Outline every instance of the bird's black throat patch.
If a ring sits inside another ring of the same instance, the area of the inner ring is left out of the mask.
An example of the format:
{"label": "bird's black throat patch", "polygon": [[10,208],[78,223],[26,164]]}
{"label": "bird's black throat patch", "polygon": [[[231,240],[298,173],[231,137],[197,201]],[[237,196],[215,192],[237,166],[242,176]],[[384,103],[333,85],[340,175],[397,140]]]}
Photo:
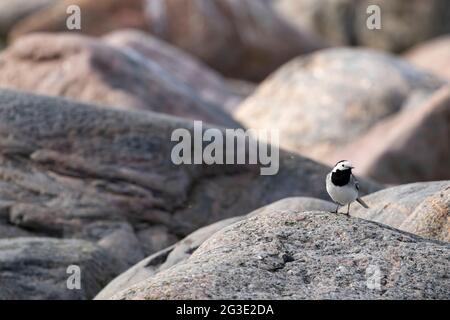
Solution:
{"label": "bird's black throat patch", "polygon": [[347,169],[345,170],[337,170],[331,174],[331,180],[334,185],[339,186],[343,186],[349,183],[351,175],[352,174],[351,169]]}

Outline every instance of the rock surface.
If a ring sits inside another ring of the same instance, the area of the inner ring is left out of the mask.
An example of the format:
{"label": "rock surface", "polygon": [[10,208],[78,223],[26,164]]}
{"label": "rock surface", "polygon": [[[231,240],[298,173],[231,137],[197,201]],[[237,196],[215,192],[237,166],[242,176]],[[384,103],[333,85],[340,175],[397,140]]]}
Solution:
{"label": "rock surface", "polygon": [[372,178],[383,183],[404,183],[421,181],[444,180],[450,179],[450,144],[448,139],[441,137],[450,137],[450,87],[447,86],[439,90],[428,99],[415,108],[407,108],[377,124],[364,135],[347,146],[340,149],[334,154],[327,157],[327,163],[331,165],[342,159],[351,159],[355,166],[355,173]]}
{"label": "rock surface", "polygon": [[[26,238],[0,239],[0,300],[47,299],[90,299],[118,272],[124,267],[120,262],[110,256],[102,249],[89,242],[80,240],[64,240],[40,237],[42,238]],[[67,285],[69,277],[75,273],[67,271],[69,266],[74,265],[80,267],[80,289],[70,290]]]}
{"label": "rock surface", "polygon": [[404,54],[404,58],[413,64],[419,67],[429,71],[449,81],[450,81],[450,36],[446,35],[415,46]]}
{"label": "rock surface", "polygon": [[[166,227],[168,239],[172,235],[182,238],[200,227],[222,219],[245,214],[264,205],[289,196],[309,196],[328,199],[323,180],[329,168],[304,158],[281,151],[278,175],[262,176],[258,165],[174,165],[171,159],[172,148],[177,143],[170,140],[174,129],[186,128],[193,137],[193,125],[190,121],[151,112],[126,112],[77,103],[66,99],[41,96],[0,89],[0,197],[5,204],[1,211],[5,221],[20,228],[47,236],[85,239],[94,241],[122,260],[131,264],[152,253],[140,243],[138,235],[144,230],[154,226]],[[362,181],[367,193],[381,188],[377,184]]]}
{"label": "rock surface", "polygon": [[11,28],[16,22],[25,17],[37,11],[57,2],[58,0],[15,0],[13,1],[0,1],[0,37],[5,37],[8,33]]}
{"label": "rock surface", "polygon": [[273,0],[272,2],[275,10],[294,26],[316,34],[323,38],[328,40],[331,44],[338,45],[349,45],[355,42],[353,30],[353,17],[355,0]]}
{"label": "rock surface", "polygon": [[322,47],[320,41],[307,34],[293,28],[277,15],[266,1],[240,0],[220,0],[216,1],[202,0],[153,0],[150,5],[150,18],[151,32],[189,52],[199,57],[204,61],[228,77],[241,78],[253,81],[260,81],[279,66],[295,56],[309,52]]}
{"label": "rock surface", "polygon": [[17,237],[29,237],[36,236],[34,234],[10,224],[6,223],[0,222],[0,239],[5,239]]}
{"label": "rock surface", "polygon": [[200,246],[187,261],[174,266],[115,295],[112,299],[446,299],[450,294],[450,281],[448,274],[450,263],[450,244],[431,241],[368,221],[325,212],[302,212],[287,210],[260,214],[236,223],[219,231]]}
{"label": "rock surface", "polygon": [[427,238],[450,242],[450,181],[437,181],[410,184],[392,187],[369,195],[364,197],[364,201],[369,205],[370,209],[365,209],[356,205],[351,208],[351,214],[358,217],[382,223],[398,229],[406,231]]}
{"label": "rock surface", "polygon": [[233,110],[236,105],[247,95],[230,87],[227,82],[222,76],[194,57],[189,55],[175,47],[150,35],[134,30],[123,30],[114,32],[105,36],[104,39],[108,44],[124,50],[133,50],[147,59],[152,61],[157,64],[197,93],[202,99],[217,106],[222,106],[228,111]]}
{"label": "rock surface", "polygon": [[154,61],[145,58],[131,50],[121,50],[96,39],[79,35],[63,34],[37,34],[21,38],[0,55],[0,87],[24,90],[47,95],[68,97],[87,102],[128,110],[133,109],[150,110],[203,121],[227,127],[240,127],[220,106],[206,102],[192,89]]}
{"label": "rock surface", "polygon": [[[304,30],[314,32],[332,43],[339,45],[355,45],[372,47],[384,50],[397,52],[405,50],[415,44],[445,33],[450,32],[450,3],[445,0],[432,0],[428,1],[412,0],[273,0],[275,8],[293,24],[298,26]],[[375,5],[380,8],[381,29],[371,29],[367,27],[367,22],[371,23],[374,12],[369,6]]]}
{"label": "rock surface", "polygon": [[281,200],[256,210],[244,216],[235,217],[223,220],[197,230],[179,242],[175,245],[161,251],[143,260],[116,278],[105,287],[95,298],[99,300],[109,299],[115,294],[156,274],[188,259],[198,247],[215,233],[228,226],[249,217],[274,211],[293,210],[297,210],[301,212],[313,210],[326,210],[330,211],[334,210],[334,205],[326,201],[312,198],[298,197],[282,199]]}
{"label": "rock surface", "polygon": [[298,55],[322,47],[320,41],[293,28],[276,14],[266,0],[262,1],[244,0],[237,1],[233,0],[135,0],[131,1],[109,0],[67,0],[59,3],[20,22],[12,31],[11,39],[27,33],[39,31],[66,31],[66,7],[70,4],[78,5],[83,13],[82,32],[95,35],[103,34],[114,29],[130,27],[145,29],[159,37],[189,52],[229,77],[258,81],[262,79],[284,62]]}
{"label": "rock surface", "polygon": [[[45,8],[18,21],[13,27],[10,33],[9,38],[13,40],[23,35],[31,32],[42,31],[57,32],[68,31],[67,24],[68,15],[67,10],[69,6],[79,6],[81,15],[81,32],[91,35],[98,36],[114,30],[124,28],[147,29],[148,23],[145,12],[145,0],[98,0],[94,1],[88,0],[58,0],[52,5]],[[75,32],[80,31],[75,29]]]}
{"label": "rock surface", "polygon": [[361,49],[340,48],[320,51],[309,56],[296,59],[281,68],[259,86],[255,93],[243,102],[234,114],[248,128],[280,129],[280,145],[288,150],[295,151],[312,158],[321,161],[330,153],[357,138],[380,120],[399,111],[415,93],[432,92],[441,86],[444,81],[415,69],[410,65],[392,56],[371,50]]}

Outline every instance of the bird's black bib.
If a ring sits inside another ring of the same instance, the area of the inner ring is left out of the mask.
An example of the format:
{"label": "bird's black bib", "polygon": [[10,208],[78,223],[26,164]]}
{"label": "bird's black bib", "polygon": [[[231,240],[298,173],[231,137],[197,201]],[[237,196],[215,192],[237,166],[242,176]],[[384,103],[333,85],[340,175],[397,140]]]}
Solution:
{"label": "bird's black bib", "polygon": [[334,185],[339,186],[343,186],[349,183],[351,175],[352,174],[351,169],[346,169],[348,170],[336,170],[336,172],[332,172],[331,175],[331,180]]}

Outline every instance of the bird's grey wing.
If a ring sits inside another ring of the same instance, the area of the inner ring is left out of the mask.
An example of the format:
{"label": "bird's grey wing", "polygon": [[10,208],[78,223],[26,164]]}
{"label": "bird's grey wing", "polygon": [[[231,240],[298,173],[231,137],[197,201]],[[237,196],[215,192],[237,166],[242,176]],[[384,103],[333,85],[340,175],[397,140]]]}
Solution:
{"label": "bird's grey wing", "polygon": [[360,186],[358,181],[354,175],[351,175],[351,180],[355,187],[358,191],[360,190]]}

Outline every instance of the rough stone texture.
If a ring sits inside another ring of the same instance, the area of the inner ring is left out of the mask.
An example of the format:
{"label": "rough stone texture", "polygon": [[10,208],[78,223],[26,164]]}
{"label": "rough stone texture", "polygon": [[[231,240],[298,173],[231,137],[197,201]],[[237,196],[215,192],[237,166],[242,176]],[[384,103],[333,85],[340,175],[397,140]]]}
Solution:
{"label": "rough stone texture", "polygon": [[[260,214],[234,224],[219,231],[200,246],[189,259],[115,295],[112,299],[447,299],[450,294],[450,279],[447,274],[450,264],[450,244],[431,241],[375,223],[328,212],[301,212],[289,210]],[[379,288],[369,286],[377,275],[379,270]]]}
{"label": "rough stone texture", "polygon": [[365,209],[356,205],[352,207],[351,214],[355,216],[385,224],[395,228],[416,234],[425,237],[450,242],[450,181],[438,181],[434,182],[426,182],[403,185],[389,188],[369,195],[364,197],[364,201],[369,205],[370,209]]}
{"label": "rough stone texture", "polygon": [[200,98],[195,91],[174,76],[166,69],[159,66],[157,62],[145,58],[131,50],[122,50],[113,47],[100,40],[79,35],[63,34],[37,34],[27,36],[18,40],[0,55],[0,86],[6,88],[19,89],[47,95],[68,97],[82,101],[128,110],[132,109],[149,110],[200,120],[227,127],[240,127],[233,119],[218,106],[207,102]]}
{"label": "rough stone texture", "polygon": [[429,71],[449,81],[450,81],[450,36],[446,35],[415,46],[404,54],[404,58],[413,64],[419,67]]}
{"label": "rough stone texture", "polygon": [[[31,299],[41,300],[46,299],[77,299],[91,299],[123,266],[109,255],[102,249],[89,242],[80,240],[64,240],[48,238],[17,238],[13,239],[0,239],[0,300]],[[67,285],[67,280],[74,273],[67,273],[67,268],[71,265],[76,265],[80,267],[81,275],[81,290],[68,290]]]}
{"label": "rough stone texture", "polygon": [[[145,0],[98,0],[94,1],[88,0],[59,0],[55,4],[28,16],[16,23],[11,30],[9,37],[12,40],[30,32],[43,31],[55,32],[68,31],[66,22],[68,17],[67,8],[72,5],[79,6],[81,13],[81,32],[91,35],[97,36],[102,35],[110,31],[124,28],[147,29],[148,23],[145,14]],[[79,30],[75,30],[71,32],[76,32]]]}
{"label": "rough stone texture", "polygon": [[[124,261],[124,255],[130,256],[128,263],[139,261],[143,253],[150,254],[138,241],[131,231],[135,233],[153,226],[164,226],[174,235],[180,238],[203,226],[219,220],[244,214],[264,205],[289,196],[309,196],[328,199],[323,180],[329,168],[304,158],[280,151],[279,174],[272,176],[261,176],[259,165],[174,165],[171,159],[172,148],[178,142],[171,142],[172,131],[184,127],[193,135],[193,125],[190,121],[151,112],[127,112],[87,105],[60,98],[47,97],[0,89],[0,199],[6,203],[1,211],[4,220],[26,230],[48,236],[81,238],[95,241]],[[380,186],[364,180],[361,185],[366,188],[365,193],[380,190]],[[119,251],[115,249],[118,243],[123,245]]]}
{"label": "rough stone texture", "polygon": [[[450,6],[447,0],[432,0],[428,1],[416,0],[273,0],[276,10],[284,16],[287,20],[305,30],[316,33],[327,40],[337,45],[354,45],[367,46],[397,52],[407,49],[413,45],[442,34],[450,32]],[[381,17],[381,29],[372,30],[367,27],[367,20],[374,12],[366,13],[369,5],[376,5],[380,7]]]}
{"label": "rough stone texture", "polygon": [[172,75],[192,89],[204,100],[218,106],[222,106],[227,110],[232,110],[242,99],[248,95],[246,92],[233,90],[222,76],[194,57],[189,55],[175,47],[152,36],[135,30],[124,30],[111,33],[103,38],[110,45],[126,50],[131,50],[156,63]]}
{"label": "rough stone texture", "polygon": [[143,260],[110,282],[95,298],[101,300],[108,299],[115,294],[156,274],[188,259],[197,248],[205,241],[218,231],[232,224],[252,216],[278,210],[296,210],[300,211],[319,210],[334,210],[334,205],[326,201],[312,198],[298,197],[284,199],[258,209],[246,215],[231,218],[223,220],[202,228],[194,232],[173,246],[163,250]]}
{"label": "rough stone texture", "polygon": [[42,9],[54,3],[59,0],[32,0],[34,1],[26,0],[14,0],[12,1],[0,1],[0,37],[3,37],[7,35],[11,27],[19,20],[33,13],[38,10]]}
{"label": "rough stone texture", "polygon": [[354,0],[272,0],[275,10],[293,25],[318,35],[335,45],[349,45],[355,42],[353,31]]}
{"label": "rough stone texture", "polygon": [[[67,0],[22,21],[13,30],[10,38],[16,38],[26,33],[38,31],[66,31],[66,8],[68,4],[77,4],[83,13],[82,32],[95,35],[102,34],[113,29],[130,27],[129,22],[134,22],[137,28],[143,28],[163,39],[174,44],[198,57],[227,76],[257,81],[262,79],[280,65],[293,57],[323,47],[318,40],[292,27],[277,15],[266,1],[240,0],[143,0],[123,1],[99,0],[95,1],[85,0]],[[118,19],[119,15],[128,19]]]}
{"label": "rough stone texture", "polygon": [[450,144],[448,140],[450,136],[450,86],[441,89],[419,106],[405,109],[397,114],[382,121],[376,125],[363,136],[326,158],[328,164],[333,164],[342,159],[351,159],[355,166],[355,173],[372,178],[383,183],[404,183],[420,181],[445,180],[450,179]]}
{"label": "rough stone texture", "polygon": [[383,118],[395,113],[416,93],[432,92],[442,85],[444,81],[415,69],[410,65],[390,55],[366,49],[339,48],[324,50],[305,57],[296,59],[284,66],[261,84],[254,94],[244,101],[238,108],[235,114],[238,120],[250,128],[280,129],[280,146],[321,161],[332,151],[354,140]]}

